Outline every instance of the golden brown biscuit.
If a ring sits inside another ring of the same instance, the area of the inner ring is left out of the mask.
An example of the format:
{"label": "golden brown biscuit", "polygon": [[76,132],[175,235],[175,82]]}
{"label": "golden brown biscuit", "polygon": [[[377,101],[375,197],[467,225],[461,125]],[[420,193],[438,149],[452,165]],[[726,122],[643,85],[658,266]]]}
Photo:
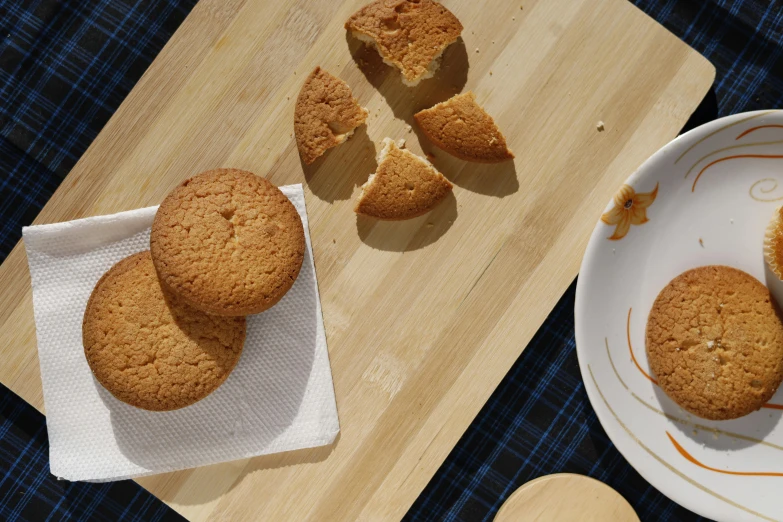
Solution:
{"label": "golden brown biscuit", "polygon": [[467,161],[486,163],[495,163],[513,159],[514,155],[508,148],[505,139],[492,118],[476,102],[474,92],[469,92],[455,96],[428,109],[422,110],[414,115],[416,121],[426,136],[437,146],[452,155]]}
{"label": "golden brown biscuit", "polygon": [[344,26],[357,38],[375,47],[385,62],[402,70],[403,84],[414,87],[423,79],[432,77],[439,66],[442,54],[447,47],[458,39],[463,28],[458,19],[442,5],[431,0],[377,0],[362,8],[351,16]]}
{"label": "golden brown biscuit", "polygon": [[452,184],[426,160],[406,150],[399,148],[393,140],[386,138],[379,157],[377,170],[363,186],[355,209],[357,213],[385,220],[399,220],[412,218],[427,213],[440,203],[452,190]]}
{"label": "golden brown biscuit", "polygon": [[649,315],[646,333],[646,347],[650,366],[664,392],[684,409],[703,418],[721,420],[741,417],[758,409],[773,396],[783,378],[783,323],[766,287],[747,273],[725,266],[704,266],[683,273],[670,282],[659,294]]}
{"label": "golden brown biscuit", "polygon": [[174,410],[190,405],[207,396],[224,382],[236,365],[242,352],[246,331],[245,317],[213,317],[190,307],[161,287],[148,250],[122,259],[103,275],[93,290],[83,317],[83,345],[88,363],[97,380],[119,400],[139,408],[156,411]]}
{"label": "golden brown biscuit", "polygon": [[776,209],[769,223],[765,233],[764,244],[764,253],[765,261],[772,271],[779,279],[783,279],[783,207]]}
{"label": "golden brown biscuit", "polygon": [[167,196],[157,211],[152,227],[150,242],[153,261],[163,283],[188,304],[208,313],[235,316],[259,313],[276,304],[291,287],[299,274],[305,250],[304,230],[300,217],[293,205],[280,190],[265,179],[248,172],[234,169],[217,169],[200,174],[183,182]]}
{"label": "golden brown biscuit", "polygon": [[369,113],[359,105],[347,83],[333,76],[317,66],[304,82],[296,101],[294,129],[298,150],[305,164],[311,164],[329,149],[343,143],[353,134],[354,130],[366,121]]}

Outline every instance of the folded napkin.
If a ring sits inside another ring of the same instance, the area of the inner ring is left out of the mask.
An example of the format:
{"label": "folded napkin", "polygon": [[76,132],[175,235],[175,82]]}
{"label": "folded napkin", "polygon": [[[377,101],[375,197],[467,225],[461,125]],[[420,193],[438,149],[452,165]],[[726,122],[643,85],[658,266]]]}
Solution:
{"label": "folded napkin", "polygon": [[150,229],[157,207],[48,225],[25,227],[23,233],[32,281],[34,312],[50,449],[50,468],[53,475],[68,480],[101,481],[116,480],[332,443],[339,430],[339,426],[310,239],[302,185],[280,187],[299,212],[304,225],[307,250],[298,279],[283,299],[271,309],[248,318],[246,343],[240,361],[225,383],[205,399],[185,408],[169,412],[148,412],[119,402],[94,379],[85,358],[82,343],[82,317],[94,285],[109,268],[128,255],[148,249]]}

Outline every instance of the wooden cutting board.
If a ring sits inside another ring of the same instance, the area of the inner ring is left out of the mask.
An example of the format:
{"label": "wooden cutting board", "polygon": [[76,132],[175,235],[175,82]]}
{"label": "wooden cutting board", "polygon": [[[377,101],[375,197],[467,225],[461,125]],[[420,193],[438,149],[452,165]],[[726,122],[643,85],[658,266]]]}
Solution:
{"label": "wooden cutting board", "polygon": [[[491,3],[447,0],[447,6],[464,22],[463,40],[446,51],[441,74],[413,89],[402,86],[398,74],[344,33],[343,23],[362,0],[328,1],[201,0],[35,221],[49,223],[158,204],[178,182],[204,169],[229,166],[252,170],[277,184],[304,183],[342,432],[333,446],[253,459],[140,479],[141,484],[191,520],[397,520],[406,512],[576,275],[590,231],[619,184],[653,152],[674,137],[712,84],[714,67],[625,0],[496,0]],[[374,169],[378,143],[385,137],[406,138],[411,151],[435,153],[434,164],[456,184],[453,197],[427,216],[406,222],[382,223],[356,217],[351,209],[359,186]],[[303,79],[318,64],[347,81],[372,117],[349,141],[309,168],[300,163],[293,139],[293,103]],[[414,112],[470,88],[496,120],[516,154],[516,162],[490,166],[469,164],[447,157],[408,128]],[[36,408],[43,410],[28,269],[22,245],[17,245],[0,269],[0,380]]]}

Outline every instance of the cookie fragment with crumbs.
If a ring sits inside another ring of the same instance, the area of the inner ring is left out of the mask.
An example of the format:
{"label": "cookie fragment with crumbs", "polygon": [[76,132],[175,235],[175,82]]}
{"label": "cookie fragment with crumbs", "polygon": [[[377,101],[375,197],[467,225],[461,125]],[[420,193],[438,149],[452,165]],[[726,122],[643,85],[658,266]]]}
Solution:
{"label": "cookie fragment with crumbs", "polygon": [[359,105],[347,83],[317,66],[304,82],[296,101],[294,127],[297,146],[302,160],[309,165],[328,150],[346,141],[360,125],[366,121],[369,111]]}
{"label": "cookie fragment with crumbs", "polygon": [[476,101],[475,94],[470,91],[453,97],[428,109],[422,110],[414,115],[415,120],[426,136],[437,146],[452,155],[466,161],[485,163],[497,163],[513,159],[514,155],[507,145],[506,140],[492,118]]}
{"label": "cookie fragment with crumbs", "polygon": [[408,86],[415,86],[422,80],[433,76],[439,67],[442,55],[446,48],[458,39],[463,28],[456,16],[440,3],[429,0],[378,0],[365,6],[351,16],[345,24],[345,28],[350,31],[354,37],[376,48],[385,63],[401,70],[403,83]]}
{"label": "cookie fragment with crumbs", "polygon": [[426,160],[402,148],[403,139],[399,145],[389,138],[384,138],[384,147],[379,156],[377,170],[362,187],[362,191],[355,208],[356,213],[384,220],[402,220],[420,216],[429,212],[445,199],[452,192],[453,185]]}

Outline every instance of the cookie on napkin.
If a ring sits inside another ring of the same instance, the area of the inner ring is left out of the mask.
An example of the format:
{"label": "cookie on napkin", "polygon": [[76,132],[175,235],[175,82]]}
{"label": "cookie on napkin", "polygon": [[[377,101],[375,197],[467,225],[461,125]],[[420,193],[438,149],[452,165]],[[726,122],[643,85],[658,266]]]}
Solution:
{"label": "cookie on napkin", "polygon": [[199,174],[183,182],[166,197],[156,213],[150,237],[151,254],[156,269],[164,285],[191,306],[211,314],[233,316],[256,314],[268,309],[278,302],[294,284],[302,264],[305,248],[305,242],[302,222],[295,208],[280,190],[265,179],[249,172],[235,169],[218,169]]}
{"label": "cookie on napkin", "polygon": [[223,317],[208,315],[185,304],[160,286],[149,250],[127,257],[116,264],[98,281],[89,299],[83,319],[83,340],[85,356],[96,379],[119,400],[142,409],[157,411],[168,411],[188,406],[206,397],[223,383],[240,360],[246,333],[245,317]]}

